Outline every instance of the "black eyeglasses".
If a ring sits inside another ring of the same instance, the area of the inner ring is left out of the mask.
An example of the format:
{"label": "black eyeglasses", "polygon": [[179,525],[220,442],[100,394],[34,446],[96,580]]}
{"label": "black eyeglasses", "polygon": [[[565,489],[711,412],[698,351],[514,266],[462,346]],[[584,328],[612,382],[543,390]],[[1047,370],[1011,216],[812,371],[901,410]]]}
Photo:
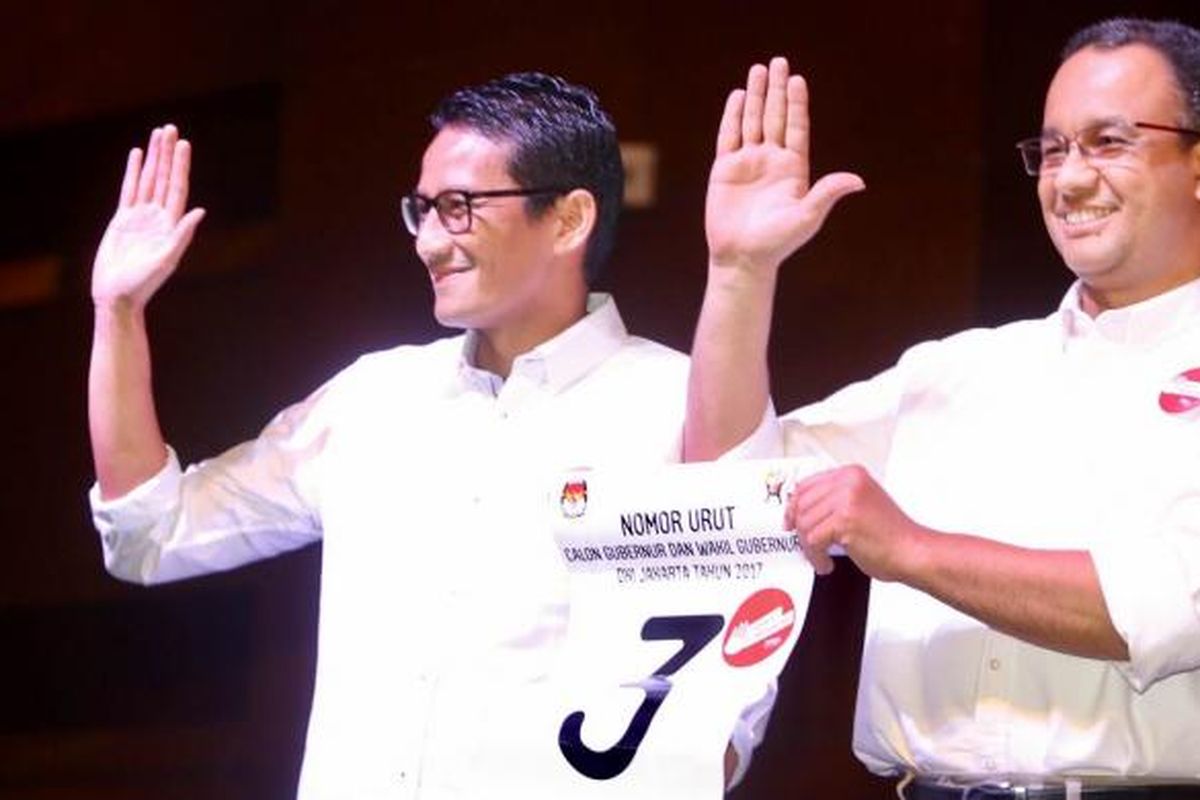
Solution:
{"label": "black eyeglasses", "polygon": [[401,213],[406,228],[414,237],[418,234],[422,221],[431,209],[436,210],[441,223],[447,232],[453,234],[462,234],[470,231],[473,219],[472,208],[478,199],[506,197],[523,197],[565,193],[567,189],[555,187],[539,187],[541,188],[488,190],[483,191],[445,190],[430,198],[414,191],[401,198]]}
{"label": "black eyeglasses", "polygon": [[1077,146],[1081,157],[1094,167],[1101,168],[1121,160],[1132,153],[1139,138],[1137,129],[1153,130],[1200,137],[1200,130],[1143,122],[1130,123],[1123,120],[1107,120],[1086,127],[1069,137],[1060,133],[1047,134],[1022,140],[1016,144],[1021,156],[1026,173],[1033,176],[1054,172],[1061,168],[1068,157],[1072,142]]}

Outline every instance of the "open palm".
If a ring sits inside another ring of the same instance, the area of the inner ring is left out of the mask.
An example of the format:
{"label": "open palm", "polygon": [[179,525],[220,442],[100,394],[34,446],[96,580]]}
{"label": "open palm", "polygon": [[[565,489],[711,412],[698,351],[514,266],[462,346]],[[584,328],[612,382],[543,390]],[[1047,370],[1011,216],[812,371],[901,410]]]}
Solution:
{"label": "open palm", "polygon": [[730,93],[718,133],[716,155],[710,175],[706,208],[706,229],[711,260],[718,265],[776,266],[816,234],[833,205],[845,195],[863,188],[862,179],[850,173],[836,173],[823,177],[815,186],[809,187],[809,129],[807,88],[802,76],[789,76],[786,59],[774,58],[768,69],[757,64],[750,72],[746,89]]}
{"label": "open palm", "polygon": [[143,165],[141,150],[134,149],[129,156],[117,209],[105,232],[95,258],[92,280],[92,296],[97,303],[129,302],[143,306],[176,268],[204,213],[201,208],[185,213],[190,165],[190,147],[185,139],[180,141],[173,125],[152,132]]}

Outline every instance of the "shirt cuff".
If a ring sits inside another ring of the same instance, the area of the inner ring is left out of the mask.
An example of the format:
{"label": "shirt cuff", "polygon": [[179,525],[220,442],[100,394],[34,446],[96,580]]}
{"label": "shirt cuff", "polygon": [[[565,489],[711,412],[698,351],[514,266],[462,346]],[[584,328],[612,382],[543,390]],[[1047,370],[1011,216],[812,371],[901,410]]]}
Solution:
{"label": "shirt cuff", "polygon": [[168,444],[167,449],[167,461],[158,473],[120,497],[109,499],[102,498],[98,483],[94,483],[88,493],[94,525],[100,536],[106,564],[111,568],[121,538],[134,533],[145,533],[154,528],[162,518],[163,509],[172,507],[178,497],[182,472],[176,452]]}
{"label": "shirt cuff", "polygon": [[740,783],[748,770],[754,751],[763,740],[777,694],[777,680],[772,679],[762,697],[742,712],[729,740],[737,755],[737,763],[726,789],[731,789]]}
{"label": "shirt cuff", "polygon": [[1134,689],[1141,693],[1163,677],[1200,668],[1200,528],[1200,497],[1179,503],[1168,517],[1165,535],[1106,542],[1096,545],[1090,550],[1110,617],[1115,628],[1126,642],[1130,653],[1130,661],[1117,666]]}

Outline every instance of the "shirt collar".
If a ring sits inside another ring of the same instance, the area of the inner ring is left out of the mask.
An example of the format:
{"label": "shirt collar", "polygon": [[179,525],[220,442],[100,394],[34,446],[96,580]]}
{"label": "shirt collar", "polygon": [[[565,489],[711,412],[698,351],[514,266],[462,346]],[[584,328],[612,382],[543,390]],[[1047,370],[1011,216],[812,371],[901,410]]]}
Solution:
{"label": "shirt collar", "polygon": [[1076,281],[1067,292],[1060,305],[1058,313],[1062,321],[1064,338],[1068,340],[1090,337],[1098,337],[1115,343],[1133,346],[1150,346],[1170,338],[1180,331],[1193,328],[1200,315],[1200,278],[1138,303],[1123,307],[1103,311],[1093,319],[1083,310],[1081,300],[1081,282]]}
{"label": "shirt collar", "polygon": [[[510,377],[519,375],[558,392],[589,372],[619,349],[629,335],[612,296],[605,293],[590,293],[587,302],[587,311],[584,317],[555,336],[516,358],[513,363]],[[497,396],[504,384],[504,379],[473,364],[478,343],[477,333],[472,329],[465,335],[459,365],[459,373],[463,382]]]}

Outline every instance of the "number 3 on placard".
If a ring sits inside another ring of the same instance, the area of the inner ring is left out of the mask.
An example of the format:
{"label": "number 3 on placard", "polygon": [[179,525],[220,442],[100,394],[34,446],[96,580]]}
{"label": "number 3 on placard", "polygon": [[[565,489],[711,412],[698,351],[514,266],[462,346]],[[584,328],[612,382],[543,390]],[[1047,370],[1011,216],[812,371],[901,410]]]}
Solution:
{"label": "number 3 on placard", "polygon": [[641,685],[645,696],[620,739],[607,750],[595,751],[582,742],[581,733],[585,712],[575,710],[564,719],[559,731],[559,748],[565,758],[577,772],[596,780],[608,780],[622,773],[632,761],[656,713],[673,686],[668,678],[679,670],[701,651],[724,627],[724,616],[713,614],[652,617],[645,622],[640,637],[646,641],[679,639],[682,645],[676,653],[653,672]]}

